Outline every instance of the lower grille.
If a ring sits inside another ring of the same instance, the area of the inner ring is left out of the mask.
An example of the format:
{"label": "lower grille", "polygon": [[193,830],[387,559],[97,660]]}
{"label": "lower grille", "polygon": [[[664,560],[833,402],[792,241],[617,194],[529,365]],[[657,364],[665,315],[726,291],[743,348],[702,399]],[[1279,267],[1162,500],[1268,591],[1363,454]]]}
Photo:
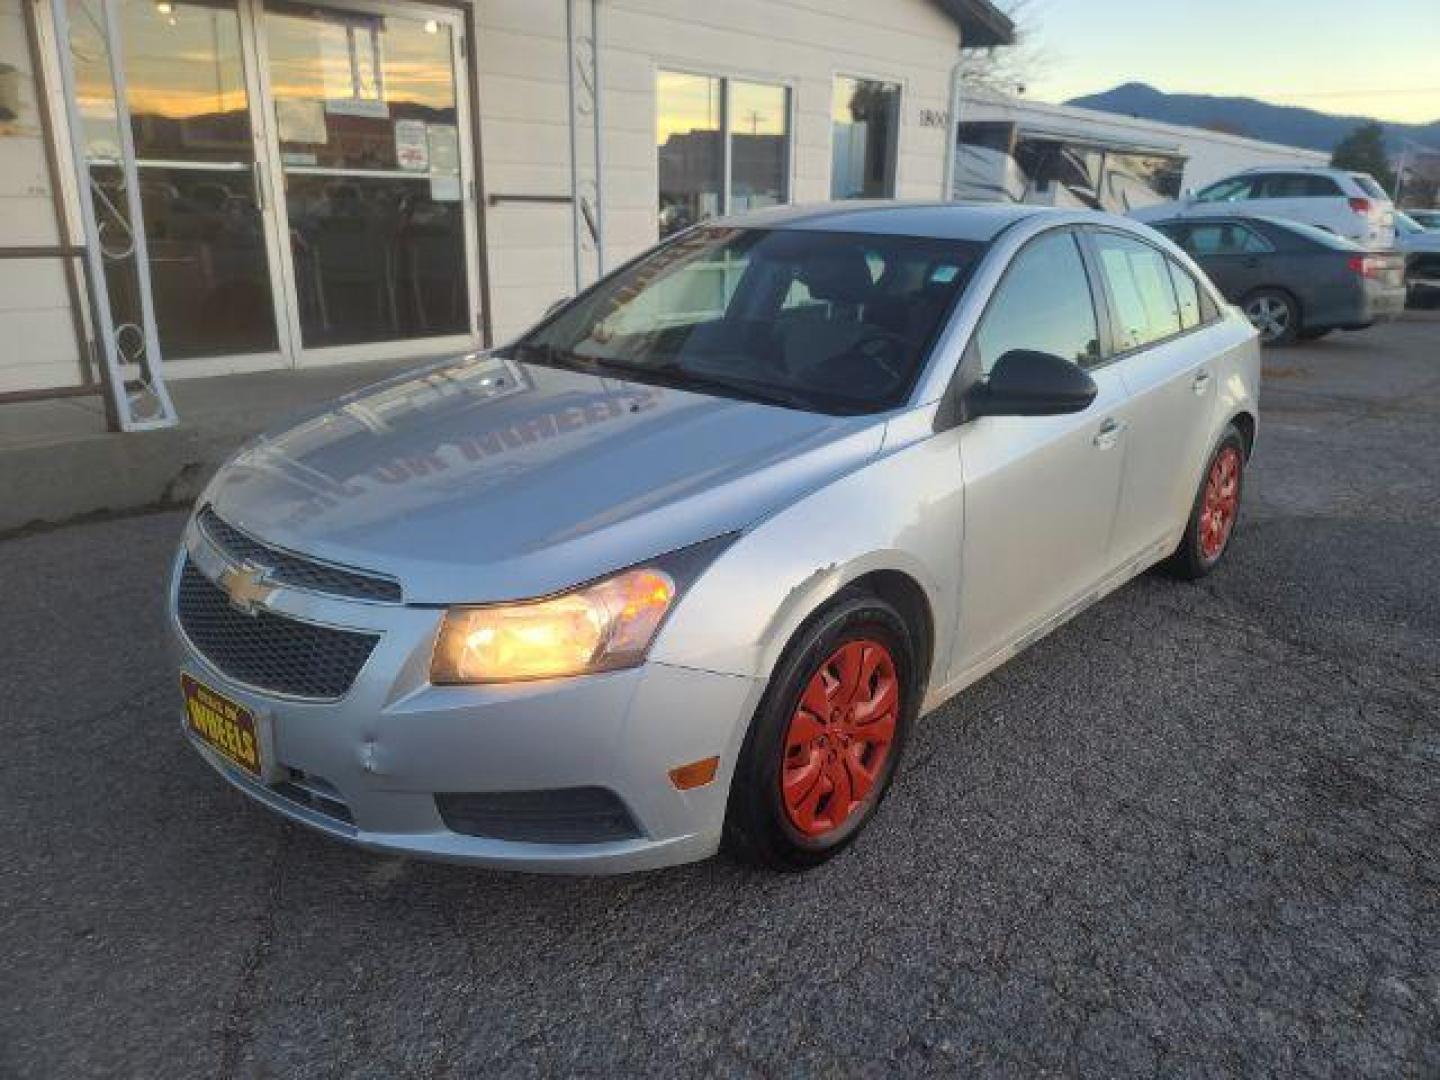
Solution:
{"label": "lower grille", "polygon": [[604,788],[586,787],[543,791],[488,793],[439,793],[434,798],[443,821],[450,830],[467,835],[507,841],[555,844],[585,844],[638,838],[640,832],[631,814],[616,794]]}
{"label": "lower grille", "polygon": [[182,569],[177,596],[177,614],[181,628],[193,646],[221,673],[249,686],[291,696],[319,699],[336,699],[347,693],[379,640],[380,635],[313,625],[267,611],[245,614],[232,607],[226,594],[187,559]]}
{"label": "lower grille", "polygon": [[353,815],[337,789],[322,778],[299,770],[291,770],[289,778],[273,785],[272,790],[289,800],[348,825],[354,826]]}

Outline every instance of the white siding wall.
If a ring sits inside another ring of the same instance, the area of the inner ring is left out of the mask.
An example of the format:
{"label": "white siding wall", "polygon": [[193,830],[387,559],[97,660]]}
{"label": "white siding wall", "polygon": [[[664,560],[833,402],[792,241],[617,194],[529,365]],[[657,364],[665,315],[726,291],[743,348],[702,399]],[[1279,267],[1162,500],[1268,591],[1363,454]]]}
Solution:
{"label": "white siding wall", "polygon": [[[928,0],[601,0],[600,19],[606,257],[611,267],[657,241],[657,193],[655,71],[665,67],[783,83],[791,88],[795,120],[791,196],[801,202],[828,199],[830,176],[830,112],[836,74],[878,77],[903,85],[896,194],[902,198],[939,198],[943,186],[944,129],[919,126],[920,111],[947,109],[950,71],[958,55],[959,28]],[[485,183],[490,194],[569,194],[569,144],[564,0],[477,0],[478,109],[481,118]],[[567,205],[504,204],[486,209],[493,327],[499,343],[532,323],[553,300],[572,292],[571,211]]]}
{"label": "white siding wall", "polygon": [[[79,381],[78,356],[60,261],[0,259],[0,392],[73,384]],[[0,122],[0,247],[53,246],[62,243],[56,221],[43,144],[21,0],[0,0],[0,64],[15,69],[11,77],[19,88],[18,118]]]}

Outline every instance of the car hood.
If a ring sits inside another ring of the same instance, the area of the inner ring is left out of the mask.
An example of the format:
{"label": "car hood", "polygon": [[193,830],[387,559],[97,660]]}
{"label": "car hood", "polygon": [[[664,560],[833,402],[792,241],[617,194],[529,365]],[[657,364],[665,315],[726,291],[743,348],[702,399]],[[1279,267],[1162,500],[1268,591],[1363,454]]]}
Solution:
{"label": "car hood", "polygon": [[407,602],[445,604],[543,596],[677,548],[740,529],[873,457],[882,444],[883,422],[873,417],[836,417],[531,365],[483,353],[416,372],[351,395],[294,427],[253,441],[220,471],[202,497],[226,521],[275,546],[400,578]]}

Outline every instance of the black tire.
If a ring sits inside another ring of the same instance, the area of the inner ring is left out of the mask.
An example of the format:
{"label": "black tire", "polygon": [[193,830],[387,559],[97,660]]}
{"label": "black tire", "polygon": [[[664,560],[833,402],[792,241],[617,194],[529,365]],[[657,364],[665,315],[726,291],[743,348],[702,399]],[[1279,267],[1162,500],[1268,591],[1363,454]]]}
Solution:
{"label": "black tire", "polygon": [[[1179,547],[1163,565],[1168,573],[1183,580],[1197,580],[1207,575],[1220,564],[1231,545],[1243,499],[1245,467],[1247,463],[1245,439],[1234,424],[1228,426],[1207,461]],[[1233,512],[1218,551],[1207,543],[1206,534],[1207,491],[1220,458],[1232,452],[1237,455]]]}
{"label": "black tire", "polygon": [[[872,818],[889,789],[920,704],[921,693],[913,633],[894,606],[861,591],[848,588],[800,629],[783,654],[749,729],[740,753],[728,803],[721,849],[735,859],[787,872],[803,871],[822,864],[846,848]],[[857,641],[882,644],[892,658],[899,694],[893,737],[864,799],[856,802],[840,824],[821,837],[808,836],[794,825],[782,795],[781,780],[787,734],[806,688],[838,650]]]}
{"label": "black tire", "polygon": [[1303,329],[1299,331],[1297,336],[1299,341],[1309,341],[1321,339],[1331,333],[1334,328],[1321,328],[1319,329]]}
{"label": "black tire", "polygon": [[1279,288],[1260,288],[1246,295],[1241,304],[1242,309],[1260,334],[1261,344],[1267,346],[1287,345],[1295,341],[1301,329],[1301,313],[1298,303],[1291,294]]}

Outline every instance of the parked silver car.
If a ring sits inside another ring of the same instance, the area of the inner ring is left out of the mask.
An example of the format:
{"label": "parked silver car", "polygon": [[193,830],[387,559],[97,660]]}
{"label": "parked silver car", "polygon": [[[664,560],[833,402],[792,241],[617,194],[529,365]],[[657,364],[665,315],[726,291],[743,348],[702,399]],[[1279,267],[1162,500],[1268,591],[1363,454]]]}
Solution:
{"label": "parked silver car", "polygon": [[814,866],[847,845],[877,810],[915,721],[1152,563],[1198,578],[1220,562],[1232,538],[1257,420],[1258,350],[1254,331],[1177,246],[1122,217],[1011,206],[854,204],[773,210],[693,228],[615,272],[508,347],[433,366],[358,394],[237,454],[204,491],[175,562],[170,601],[186,705],[182,727],[201,754],[240,790],[290,818],[367,848],[502,867],[577,872],[630,871],[705,857],[721,849],[786,870]]}

